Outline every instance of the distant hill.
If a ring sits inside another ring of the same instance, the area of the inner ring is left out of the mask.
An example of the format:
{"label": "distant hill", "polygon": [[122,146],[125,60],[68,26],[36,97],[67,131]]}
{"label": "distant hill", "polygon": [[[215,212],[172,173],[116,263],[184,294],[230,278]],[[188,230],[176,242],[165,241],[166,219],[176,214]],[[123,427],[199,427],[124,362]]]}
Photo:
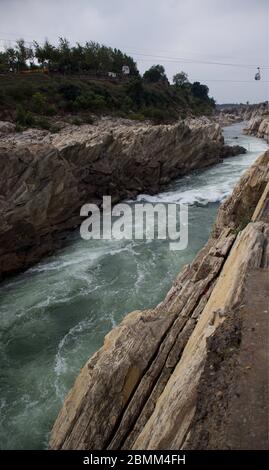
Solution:
{"label": "distant hill", "polygon": [[60,39],[59,46],[53,46],[47,42],[42,46],[35,42],[34,50],[27,48],[23,40],[17,42],[17,47],[0,53],[0,119],[17,121],[18,129],[32,126],[56,129],[55,122],[60,119],[67,119],[76,123],[91,122],[93,114],[107,114],[139,120],[149,119],[156,123],[174,121],[180,117],[206,115],[211,115],[215,107],[215,100],[208,95],[208,87],[198,82],[190,83],[185,72],[179,72],[175,77],[174,84],[169,84],[163,65],[154,65],[141,77],[133,59],[119,50],[106,47],[93,42],[71,47],[66,39]]}

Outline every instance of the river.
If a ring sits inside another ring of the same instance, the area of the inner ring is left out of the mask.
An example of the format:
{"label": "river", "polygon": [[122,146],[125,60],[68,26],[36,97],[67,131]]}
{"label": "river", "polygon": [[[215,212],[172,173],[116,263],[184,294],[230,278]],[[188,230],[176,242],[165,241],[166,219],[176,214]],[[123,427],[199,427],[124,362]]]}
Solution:
{"label": "river", "polygon": [[1,284],[0,289],[0,356],[1,372],[0,395],[0,449],[35,449],[46,448],[50,430],[66,394],[83,364],[103,343],[104,335],[122,319],[125,314],[133,310],[153,307],[163,299],[173,280],[184,264],[189,263],[208,239],[220,202],[230,193],[241,175],[268,146],[263,140],[242,134],[242,123],[224,128],[225,141],[229,144],[244,145],[248,151],[246,155],[229,158],[214,166],[173,181],[163,192],[154,196],[140,195],[137,199],[153,202],[184,202],[189,204],[189,243],[186,251],[169,251],[168,241],[158,240],[148,241],[83,241],[74,233],[67,247],[27,271]]}

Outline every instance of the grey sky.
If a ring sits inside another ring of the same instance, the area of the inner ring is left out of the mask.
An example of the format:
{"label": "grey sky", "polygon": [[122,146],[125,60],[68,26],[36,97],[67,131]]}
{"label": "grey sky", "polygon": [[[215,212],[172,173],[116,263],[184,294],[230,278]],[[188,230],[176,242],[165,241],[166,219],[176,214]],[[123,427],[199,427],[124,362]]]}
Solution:
{"label": "grey sky", "polygon": [[[154,63],[163,63],[170,80],[177,71],[183,70],[187,72],[191,81],[197,80],[208,85],[212,96],[219,102],[262,101],[269,98],[269,0],[0,0],[0,45],[9,44],[8,40],[23,37],[28,41],[35,39],[41,42],[46,36],[54,43],[59,36],[66,36],[73,44],[77,41],[95,40],[111,46],[120,48],[134,57],[141,72]],[[250,64],[250,68],[193,63],[185,63],[177,57],[195,61],[220,62],[238,64]],[[259,83],[254,81],[255,67],[261,65],[262,79]]]}

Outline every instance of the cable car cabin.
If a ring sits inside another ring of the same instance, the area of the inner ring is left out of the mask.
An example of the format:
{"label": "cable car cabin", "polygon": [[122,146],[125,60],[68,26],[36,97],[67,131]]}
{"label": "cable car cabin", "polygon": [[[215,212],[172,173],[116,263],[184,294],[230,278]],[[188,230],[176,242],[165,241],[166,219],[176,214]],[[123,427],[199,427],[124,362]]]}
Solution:
{"label": "cable car cabin", "polygon": [[258,66],[257,69],[258,71],[255,75],[255,80],[261,80],[260,68]]}

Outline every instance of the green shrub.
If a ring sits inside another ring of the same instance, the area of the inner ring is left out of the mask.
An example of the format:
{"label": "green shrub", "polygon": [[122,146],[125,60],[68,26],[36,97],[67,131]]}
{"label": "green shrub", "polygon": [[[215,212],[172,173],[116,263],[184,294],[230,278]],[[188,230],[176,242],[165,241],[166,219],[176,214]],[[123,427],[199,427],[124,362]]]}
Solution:
{"label": "green shrub", "polygon": [[106,102],[103,96],[99,95],[95,95],[95,97],[92,103],[93,109],[98,111],[104,109],[106,106]]}
{"label": "green shrub", "polygon": [[126,91],[129,96],[132,100],[132,101],[136,106],[140,106],[141,105],[143,101],[144,93],[143,82],[141,78],[137,78],[132,80],[126,85]]}
{"label": "green shrub", "polygon": [[32,99],[32,108],[34,112],[41,114],[44,112],[46,105],[46,98],[42,93],[38,92],[37,92],[33,94]]}
{"label": "green shrub", "polygon": [[51,130],[51,123],[45,118],[40,118],[36,120],[36,126],[42,129],[47,130]]}
{"label": "green shrub", "polygon": [[127,111],[129,111],[133,106],[133,102],[131,98],[127,96],[125,96],[122,101],[122,108]]}
{"label": "green shrub", "polygon": [[15,127],[15,131],[18,132],[22,132],[24,129],[21,125],[17,123]]}
{"label": "green shrub", "polygon": [[81,93],[80,87],[71,83],[63,83],[58,87],[58,91],[62,96],[63,94],[64,99],[68,101],[75,101],[76,99]]}
{"label": "green shrub", "polygon": [[50,131],[53,133],[56,133],[60,131],[61,129],[61,127],[60,126],[56,124],[52,124],[50,127]]}
{"label": "green shrub", "polygon": [[139,113],[132,113],[134,114],[130,114],[129,118],[133,120],[142,121],[146,120],[145,119],[145,116],[143,114]]}
{"label": "green shrub", "polygon": [[[8,68],[6,64],[0,62],[0,73],[4,73],[6,72]],[[1,56],[1,51],[0,54]]]}
{"label": "green shrub", "polygon": [[91,115],[83,115],[79,117],[78,116],[74,117],[71,121],[72,124],[78,126],[85,124],[93,124],[95,120],[94,119]]}
{"label": "green shrub", "polygon": [[128,114],[122,110],[120,109],[118,109],[114,111],[113,114],[116,117],[123,118],[127,118],[128,116]]}
{"label": "green shrub", "polygon": [[31,85],[28,83],[23,83],[19,82],[15,84],[13,82],[12,86],[7,87],[6,92],[7,96],[8,95],[16,101],[21,101],[28,100],[32,97],[33,93],[33,89]]}
{"label": "green shrub", "polygon": [[180,113],[174,109],[173,108],[169,108],[169,110],[167,110],[167,117],[168,115],[167,119],[171,121],[178,120],[179,118]]}
{"label": "green shrub", "polygon": [[90,109],[92,106],[94,100],[94,96],[96,96],[91,92],[87,92],[89,93],[86,93],[77,97],[74,102],[74,105],[76,109]]}
{"label": "green shrub", "polygon": [[83,124],[82,118],[81,120],[79,117],[76,117],[72,119],[71,123],[74,125],[79,126]]}
{"label": "green shrub", "polygon": [[[152,81],[131,77],[130,80],[118,81],[114,83],[100,80],[92,80],[74,75],[60,78],[51,74],[49,78],[41,74],[33,74],[26,77],[14,74],[1,78],[0,97],[0,103],[1,111],[6,110],[10,115],[14,115],[18,104],[37,115],[50,117],[58,114],[65,115],[75,114],[85,122],[84,115],[91,114],[109,113],[121,117],[128,117],[135,120],[151,119],[155,123],[168,122],[177,119],[179,114],[183,116],[192,113],[192,115],[208,114],[212,113],[214,102],[207,94],[207,89],[200,84],[185,83],[181,86],[165,85],[163,80]],[[18,119],[23,122],[23,126],[27,126],[26,122],[32,121],[33,117],[19,114]]]}
{"label": "green shrub", "polygon": [[90,109],[94,111],[98,111],[102,109],[106,106],[106,102],[104,97],[100,95],[97,95],[90,91],[89,92],[82,94],[76,98],[76,99],[73,104],[73,109]]}
{"label": "green shrub", "polygon": [[167,76],[166,78],[165,70],[163,66],[158,64],[159,65],[154,65],[149,68],[144,74],[143,77],[145,81],[154,83],[158,82],[162,82],[167,83],[168,81]]}
{"label": "green shrub", "polygon": [[45,114],[48,116],[53,116],[57,114],[57,109],[55,105],[48,105],[45,110]]}
{"label": "green shrub", "polygon": [[18,125],[25,127],[33,126],[35,124],[35,120],[34,117],[30,111],[26,111],[22,106],[18,106],[16,111],[16,115],[15,120]]}
{"label": "green shrub", "polygon": [[169,119],[168,111],[157,108],[149,107],[150,108],[145,108],[144,113],[144,115],[152,120],[157,123],[161,123]]}
{"label": "green shrub", "polygon": [[64,111],[69,112],[75,112],[79,110],[79,107],[76,101],[69,101],[67,102],[63,102],[61,106]]}
{"label": "green shrub", "polygon": [[83,119],[86,124],[94,124],[95,120],[93,116],[89,115],[88,116],[84,116]]}
{"label": "green shrub", "polygon": [[172,122],[178,119],[180,113],[175,110],[176,109],[170,108],[165,109],[154,107],[147,107],[149,108],[144,108],[143,111],[144,116],[150,119],[155,123],[157,124],[162,123],[167,123]]}

